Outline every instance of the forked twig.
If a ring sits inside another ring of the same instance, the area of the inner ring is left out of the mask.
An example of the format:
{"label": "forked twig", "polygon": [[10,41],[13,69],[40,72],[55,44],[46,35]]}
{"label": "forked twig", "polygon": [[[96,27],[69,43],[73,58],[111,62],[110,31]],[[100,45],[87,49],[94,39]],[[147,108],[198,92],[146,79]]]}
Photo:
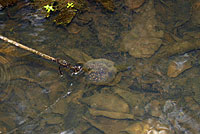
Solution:
{"label": "forked twig", "polygon": [[[52,57],[46,54],[40,52],[36,50],[26,46],[10,39],[8,39],[8,38],[1,35],[0,34],[0,39],[1,39],[9,43],[10,43],[15,46],[30,52],[40,56],[45,59],[55,62],[58,64],[59,64],[59,71],[61,66],[62,67],[66,68],[70,70],[72,70],[73,73],[71,74],[77,74],[83,70],[81,66],[73,66],[69,63],[66,61],[62,59]],[[60,72],[61,74],[61,71]]]}

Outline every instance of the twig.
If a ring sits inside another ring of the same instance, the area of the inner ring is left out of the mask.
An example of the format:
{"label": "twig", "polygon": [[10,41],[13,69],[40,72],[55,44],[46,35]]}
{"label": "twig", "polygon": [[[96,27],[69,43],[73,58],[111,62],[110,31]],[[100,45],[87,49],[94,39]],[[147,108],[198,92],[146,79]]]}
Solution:
{"label": "twig", "polygon": [[5,37],[1,35],[0,34],[0,39],[1,39],[16,46],[17,47],[21,48],[35,54],[41,56],[43,58],[48,59],[46,60],[51,60],[55,62],[56,60],[56,58],[49,56],[40,52],[36,50],[23,45],[17,42],[7,38],[8,37]]}
{"label": "twig", "polygon": [[8,39],[8,38],[1,35],[0,34],[0,39],[1,39],[9,43],[10,43],[15,46],[30,52],[40,56],[45,59],[55,62],[61,66],[62,67],[64,67],[73,71],[72,75],[73,74],[77,74],[82,71],[82,67],[80,66],[72,66],[69,62],[68,64],[65,60],[57,58],[52,57],[46,54],[40,52],[36,50],[26,46],[10,39]]}

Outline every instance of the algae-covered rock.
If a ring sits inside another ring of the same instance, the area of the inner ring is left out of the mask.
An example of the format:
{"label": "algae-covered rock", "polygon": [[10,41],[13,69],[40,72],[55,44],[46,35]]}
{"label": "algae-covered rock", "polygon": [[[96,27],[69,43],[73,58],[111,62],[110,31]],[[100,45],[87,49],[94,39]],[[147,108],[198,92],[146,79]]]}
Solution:
{"label": "algae-covered rock", "polygon": [[46,14],[46,17],[48,17],[52,14],[56,12],[57,14],[54,16],[52,16],[55,23],[59,25],[61,24],[63,25],[65,24],[69,24],[75,16],[76,15],[78,11],[83,11],[87,8],[86,3],[88,3],[84,0],[51,0],[42,0],[44,1],[38,0],[34,0],[33,3],[37,9],[43,9],[42,13]]}
{"label": "algae-covered rock", "polygon": [[[50,17],[50,15],[52,16],[55,23],[59,25],[62,25],[69,24],[75,16],[81,12],[88,10],[88,6],[90,1],[84,0],[34,0],[33,2],[35,6],[39,9],[43,9],[43,13],[46,14],[46,17]],[[98,2],[102,4],[104,8],[110,11],[114,11],[114,7],[115,8],[113,0],[96,0],[96,2]],[[55,15],[52,15],[53,14]]]}

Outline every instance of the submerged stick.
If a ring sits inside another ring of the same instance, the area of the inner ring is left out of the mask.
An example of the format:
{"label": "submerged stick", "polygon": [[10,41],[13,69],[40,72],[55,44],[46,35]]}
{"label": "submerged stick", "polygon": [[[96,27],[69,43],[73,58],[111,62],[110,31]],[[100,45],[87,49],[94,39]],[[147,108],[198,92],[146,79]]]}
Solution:
{"label": "submerged stick", "polygon": [[[72,66],[69,62],[68,64],[65,60],[57,58],[52,57],[46,54],[40,52],[36,50],[26,46],[10,39],[8,39],[8,38],[1,35],[0,34],[0,39],[1,39],[9,43],[10,43],[15,46],[30,52],[40,56],[45,59],[58,63],[61,67],[64,67],[73,71],[72,75],[73,74],[77,74],[82,71],[82,67],[80,66]],[[59,68],[60,70],[60,67]]]}
{"label": "submerged stick", "polygon": [[50,56],[40,52],[34,49],[28,47],[17,42],[7,38],[8,37],[5,37],[1,35],[0,34],[0,39],[1,39],[16,46],[17,47],[21,48],[35,54],[41,56],[43,58],[48,59],[46,60],[51,60],[55,62],[56,60],[56,58]]}

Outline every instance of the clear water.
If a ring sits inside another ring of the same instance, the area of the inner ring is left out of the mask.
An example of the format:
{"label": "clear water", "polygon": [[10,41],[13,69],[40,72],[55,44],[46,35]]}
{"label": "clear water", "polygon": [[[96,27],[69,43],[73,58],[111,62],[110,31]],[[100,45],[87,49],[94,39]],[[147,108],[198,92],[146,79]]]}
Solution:
{"label": "clear water", "polygon": [[[100,134],[104,133],[115,134],[155,134],[159,133],[182,134],[196,134],[200,133],[200,83],[199,50],[188,50],[187,52],[168,54],[159,54],[162,46],[149,58],[139,58],[132,56],[128,50],[124,51],[121,46],[125,37],[131,30],[135,28],[135,20],[139,10],[134,11],[128,8],[124,2],[115,0],[116,10],[113,12],[106,11],[100,4],[92,4],[89,12],[83,13],[76,16],[70,24],[66,26],[57,26],[52,22],[51,17],[47,19],[38,11],[26,3],[21,2],[18,4],[0,11],[0,34],[37,50],[57,58],[62,58],[73,64],[77,64],[77,59],[81,58],[80,53],[84,53],[94,59],[103,58],[113,61],[118,69],[118,73],[113,83],[104,85],[98,85],[88,84],[83,75],[72,76],[70,72],[63,70],[64,76],[60,76],[57,64],[15,47],[1,40],[0,43],[0,133],[17,134],[34,134],[38,133],[47,134]],[[158,1],[155,1],[157,19],[163,23],[158,25],[158,27],[167,27],[163,30],[167,33],[172,33],[184,41],[188,39],[192,42],[198,40],[199,34],[199,27],[193,23],[185,23],[189,19],[187,10],[190,3],[186,4],[182,9],[180,14],[174,14],[172,18],[157,17],[164,14],[163,12],[158,12]],[[168,73],[169,69],[170,63],[178,63],[176,73],[181,69],[186,68],[177,77],[170,77]],[[162,37],[162,41],[172,43],[177,42],[166,35]],[[128,120],[125,114],[135,115]],[[168,3],[161,2],[162,5],[174,7]],[[98,109],[101,113],[90,112]],[[107,112],[114,112],[112,117]],[[73,50],[76,49],[76,53],[69,53]],[[177,33],[172,30],[174,25]],[[121,114],[120,118],[115,114]],[[189,65],[183,65],[188,62]],[[124,108],[124,105],[129,107]]]}

